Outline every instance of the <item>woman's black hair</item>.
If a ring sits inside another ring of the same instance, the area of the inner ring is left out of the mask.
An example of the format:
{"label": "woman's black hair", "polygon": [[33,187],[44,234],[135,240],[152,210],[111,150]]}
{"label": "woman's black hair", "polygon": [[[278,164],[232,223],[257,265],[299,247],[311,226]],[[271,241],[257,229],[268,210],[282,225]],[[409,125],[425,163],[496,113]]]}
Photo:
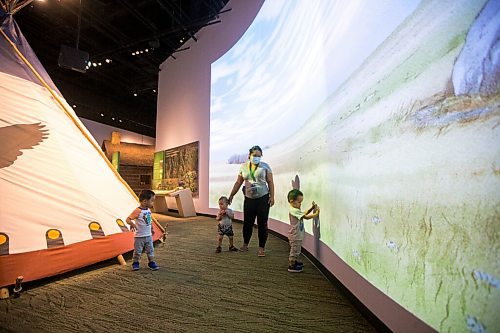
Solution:
{"label": "woman's black hair", "polygon": [[249,150],[249,154],[251,154],[255,152],[256,151],[260,151],[262,155],[262,153],[263,153],[261,148],[259,147],[261,146],[256,145],[252,147]]}

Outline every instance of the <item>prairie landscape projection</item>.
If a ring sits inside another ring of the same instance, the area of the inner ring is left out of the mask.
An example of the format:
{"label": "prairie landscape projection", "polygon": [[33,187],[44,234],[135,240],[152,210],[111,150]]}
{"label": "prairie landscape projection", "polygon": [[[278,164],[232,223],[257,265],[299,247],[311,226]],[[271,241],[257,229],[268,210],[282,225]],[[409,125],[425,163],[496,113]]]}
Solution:
{"label": "prairie landscape projection", "polygon": [[[273,169],[276,188],[276,205],[270,210],[272,218],[288,223],[286,194],[297,181],[305,195],[305,206],[314,200],[322,207],[320,225],[306,224],[306,232],[315,235],[372,284],[435,329],[442,332],[500,332],[500,322],[495,317],[500,304],[499,234],[500,230],[500,132],[499,57],[498,50],[500,10],[498,1],[405,1],[388,0],[375,2],[359,1],[266,1],[244,36],[223,56],[212,64],[210,156],[210,207],[217,207],[218,196],[229,194],[242,161],[246,160],[248,148],[256,144],[264,148],[264,159]],[[240,191],[231,208],[242,211],[243,198]]]}

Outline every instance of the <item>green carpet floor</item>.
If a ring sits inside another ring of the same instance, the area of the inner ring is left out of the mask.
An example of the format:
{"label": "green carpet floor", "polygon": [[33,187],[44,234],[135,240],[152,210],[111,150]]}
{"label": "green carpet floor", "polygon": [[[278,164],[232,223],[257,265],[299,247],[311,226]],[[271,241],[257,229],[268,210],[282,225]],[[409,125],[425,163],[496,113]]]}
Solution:
{"label": "green carpet floor", "polygon": [[[214,219],[206,217],[178,218],[174,216],[156,215],[162,224],[168,224],[167,243],[155,246],[155,257],[161,269],[155,273],[145,268],[147,260],[143,256],[141,269],[135,273],[131,271],[131,254],[126,255],[128,266],[120,266],[113,260],[67,274],[26,285],[21,297],[0,301],[0,331],[13,332],[306,332],[376,332],[373,328],[337,289],[304,257],[304,273],[287,273],[288,243],[270,234],[267,246],[267,256],[263,258],[257,257],[257,230],[254,230],[249,253],[228,252],[227,238],[223,240],[223,253],[215,254],[216,223]],[[234,224],[235,244],[239,247],[241,243],[241,224]]]}

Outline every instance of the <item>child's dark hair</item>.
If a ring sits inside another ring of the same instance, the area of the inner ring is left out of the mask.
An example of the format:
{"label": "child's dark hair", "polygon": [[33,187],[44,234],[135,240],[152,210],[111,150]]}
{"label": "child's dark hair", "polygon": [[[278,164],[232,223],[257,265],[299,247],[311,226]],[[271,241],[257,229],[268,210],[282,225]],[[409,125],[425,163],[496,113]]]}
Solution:
{"label": "child's dark hair", "polygon": [[260,151],[261,155],[263,153],[261,148],[257,145],[254,146],[249,149],[249,154],[251,154],[255,152],[256,151]]}
{"label": "child's dark hair", "polygon": [[139,201],[142,202],[144,200],[149,200],[156,195],[155,194],[153,191],[149,190],[142,190],[139,195]]}
{"label": "child's dark hair", "polygon": [[287,198],[288,198],[288,202],[295,201],[299,196],[303,196],[303,194],[300,190],[296,189],[292,189],[294,190],[289,191]]}
{"label": "child's dark hair", "polygon": [[225,196],[221,196],[218,201],[223,201],[227,204],[229,204],[229,199]]}

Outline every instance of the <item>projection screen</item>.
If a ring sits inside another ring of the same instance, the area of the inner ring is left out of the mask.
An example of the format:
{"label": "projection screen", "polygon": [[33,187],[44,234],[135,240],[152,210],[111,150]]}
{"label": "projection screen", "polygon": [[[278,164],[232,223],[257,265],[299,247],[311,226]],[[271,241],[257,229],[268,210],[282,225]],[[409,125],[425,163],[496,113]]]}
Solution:
{"label": "projection screen", "polygon": [[[209,206],[216,208],[219,197],[230,193],[241,164],[248,161],[248,149],[254,145],[263,147],[263,160],[272,167],[276,189],[275,202],[269,217],[288,224],[287,192],[299,183],[304,196],[304,207],[314,200],[322,207],[319,224],[306,223],[306,231],[325,244],[370,283],[436,330],[444,332],[499,332],[500,322],[495,317],[500,305],[499,277],[500,185],[499,39],[500,1],[443,1],[392,0],[374,1],[287,1],[267,0],[242,38],[224,55],[211,65]],[[231,207],[241,212],[243,199],[240,191]]]}

